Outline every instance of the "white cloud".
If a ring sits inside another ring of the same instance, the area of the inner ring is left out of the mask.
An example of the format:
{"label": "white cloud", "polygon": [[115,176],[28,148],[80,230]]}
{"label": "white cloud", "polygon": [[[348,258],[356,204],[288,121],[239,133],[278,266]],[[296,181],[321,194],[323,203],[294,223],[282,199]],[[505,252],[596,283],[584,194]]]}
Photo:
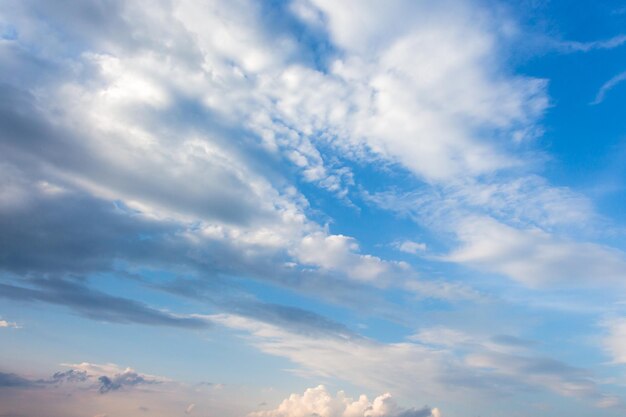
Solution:
{"label": "white cloud", "polygon": [[394,417],[398,416],[415,417],[442,417],[441,412],[437,409],[426,408],[419,410],[405,410],[399,407],[388,393],[379,396],[370,401],[365,395],[360,395],[358,399],[350,398],[341,390],[334,397],[322,384],[316,387],[307,389],[303,394],[293,394],[279,404],[277,408],[273,410],[254,412],[247,417],[307,417],[311,416],[328,417]]}
{"label": "white cloud", "polygon": [[354,239],[343,235],[329,235],[319,232],[304,237],[298,246],[292,251],[297,259],[303,264],[316,265],[323,269],[339,271],[354,279],[375,284],[381,286],[393,282],[393,278],[403,278],[402,274],[411,275],[409,265],[402,262],[389,262],[371,255],[362,255],[358,253],[359,247]]}
{"label": "white cloud", "polygon": [[9,322],[5,320],[0,320],[0,328],[20,328],[20,327],[17,323],[13,322]]}
{"label": "white cloud", "polygon": [[[382,287],[391,285],[423,295],[451,299],[478,300],[482,296],[462,283],[414,279],[416,274],[408,265],[361,252],[355,237],[333,233],[311,219],[306,199],[291,184],[291,168],[305,180],[347,201],[360,180],[344,160],[410,171],[436,197],[419,195],[401,208],[427,221],[445,219],[435,227],[458,238],[461,246],[442,259],[509,276],[530,286],[617,282],[625,270],[624,254],[603,246],[560,238],[548,230],[581,222],[592,217],[589,201],[568,189],[551,186],[543,178],[521,174],[536,161],[519,153],[520,145],[540,131],[538,121],[548,104],[545,81],[511,74],[501,57],[502,40],[514,33],[511,22],[472,2],[357,1],[299,0],[288,9],[331,44],[330,52],[311,60],[309,46],[270,20],[259,2],[240,0],[228,2],[183,0],[158,4],[110,2],[115,9],[92,26],[46,1],[14,9],[20,38],[1,42],[1,68],[14,89],[4,97],[17,124],[40,130],[25,138],[23,130],[3,135],[3,161],[0,193],[3,206],[25,207],[37,193],[62,202],[58,190],[75,190],[122,203],[152,218],[175,223],[178,231],[164,240],[184,256],[171,264],[199,265],[202,272],[268,279],[303,277],[296,287],[313,292],[309,278],[314,271],[327,287],[332,277]],[[507,383],[546,387],[570,395],[593,395],[595,387],[573,370],[530,377],[523,372],[537,358],[501,351],[454,331],[418,332],[411,342],[381,343],[362,338],[312,338],[241,317],[221,315],[213,319],[245,332],[262,351],[289,358],[309,374],[342,378],[382,390],[393,388],[405,394],[429,394],[443,387],[459,386],[468,373],[505,378]],[[98,376],[126,378],[136,372],[111,365],[76,364],[70,367]],[[570,49],[610,48],[624,43],[621,37],[602,43],[568,45]],[[413,254],[426,248],[423,243],[404,241],[397,248]],[[455,342],[471,346],[474,354],[463,357],[453,350]],[[34,11],[49,18],[49,24],[40,25]],[[143,253],[129,263],[151,263]]]}
{"label": "white cloud", "polygon": [[[485,130],[514,129],[534,119],[546,105],[542,81],[498,75],[495,59],[497,42],[492,33],[474,24],[473,16],[462,7],[463,12],[443,15],[438,7],[396,2],[383,8],[376,4],[360,7],[318,1],[328,21],[331,33],[344,50],[345,56],[333,62],[329,75],[298,67],[288,68],[284,74],[292,74],[288,79],[277,78],[267,93],[278,100],[274,117],[278,117],[291,128],[306,135],[314,134],[346,154],[360,158],[370,152],[380,158],[400,163],[420,177],[430,180],[448,180],[455,177],[489,172],[519,163],[495,143],[483,140]],[[436,16],[442,19],[424,20],[408,16]],[[368,33],[376,42],[368,42]],[[494,63],[488,68],[484,62]],[[359,20],[368,24],[356,24]]]}
{"label": "white cloud", "polygon": [[405,283],[405,289],[413,293],[419,298],[432,298],[451,301],[471,301],[475,302],[486,301],[488,297],[470,286],[466,284],[459,282],[440,280],[434,280],[418,279],[416,280],[410,280]]}
{"label": "white cloud", "polygon": [[427,249],[427,245],[425,243],[421,243],[408,240],[404,240],[406,241],[397,242],[393,245],[400,251],[412,254],[416,254],[424,251]]}
{"label": "white cloud", "polygon": [[310,335],[294,332],[269,323],[239,316],[222,314],[209,317],[216,323],[242,332],[247,340],[263,352],[288,359],[300,367],[294,371],[310,378],[334,378],[377,391],[389,391],[402,398],[426,401],[466,400],[471,397],[475,400],[488,400],[506,393],[513,393],[523,388],[533,387],[547,389],[557,394],[599,401],[605,397],[588,371],[536,354],[525,344],[513,337],[497,338],[481,335],[472,335],[457,329],[441,327],[422,329],[410,337],[411,342],[383,343],[356,336]]}
{"label": "white cloud", "polygon": [[[280,270],[287,263],[382,287],[412,273],[406,265],[360,252],[354,237],[332,234],[307,217],[308,202],[279,172],[278,166],[267,166],[277,152],[300,169],[304,178],[344,198],[353,181],[350,169],[325,157],[311,136],[318,131],[341,129],[351,103],[360,97],[341,77],[303,66],[295,40],[288,34],[276,34],[266,25],[259,5],[244,1],[230,3],[226,6],[213,2],[198,3],[183,1],[155,8],[120,3],[119,19],[132,21],[141,37],[108,37],[93,43],[73,58],[73,62],[54,84],[39,86],[36,110],[22,109],[43,119],[36,122],[53,124],[47,139],[58,151],[57,157],[50,154],[47,146],[25,149],[26,140],[10,143],[12,157],[28,153],[30,162],[57,188],[84,191],[107,200],[119,201],[153,219],[177,222],[192,250],[187,254],[237,253],[249,270],[258,271],[273,261]],[[53,35],[33,33],[37,42],[52,42]],[[11,186],[5,191],[26,204],[27,199]],[[337,93],[345,94],[346,103],[337,100]],[[125,44],[132,38],[136,45]]]}
{"label": "white cloud", "polygon": [[595,99],[589,104],[595,105],[599,104],[603,102],[607,93],[614,88],[619,84],[626,80],[626,72],[622,72],[613,77],[609,80],[603,84],[597,93]]}
{"label": "white cloud", "polygon": [[605,331],[605,333],[602,339],[602,345],[606,353],[610,356],[613,363],[618,364],[626,364],[626,318],[620,317],[613,317],[615,318],[605,319],[601,324]]}
{"label": "white cloud", "polygon": [[490,180],[478,180],[470,178],[452,182],[440,187],[424,187],[414,191],[402,193],[387,191],[364,195],[367,200],[385,209],[395,211],[439,232],[452,232],[465,218],[480,215],[488,216],[517,227],[538,227],[548,230],[587,229],[588,225],[597,224],[598,218],[594,211],[592,202],[585,196],[569,188],[552,186],[544,178],[534,175],[526,175],[513,178],[497,178]]}
{"label": "white cloud", "polygon": [[623,253],[615,249],[592,243],[581,243],[558,238],[538,228],[518,229],[506,225],[487,217],[472,217],[463,220],[457,230],[460,247],[441,259],[465,264],[481,270],[502,274],[531,287],[538,287],[554,285],[563,285],[575,287],[587,287],[611,285],[622,285],[622,278],[626,272],[626,258]]}
{"label": "white cloud", "polygon": [[560,41],[554,42],[554,46],[558,49],[564,52],[587,52],[595,50],[612,49],[622,46],[626,41],[626,35],[618,35],[609,39],[603,40],[585,42],[575,41]]}
{"label": "white cloud", "polygon": [[[106,199],[118,200],[157,218],[173,218],[195,227],[184,234],[198,246],[217,244],[239,249],[251,263],[273,258],[282,264],[292,262],[382,286],[413,274],[406,265],[359,252],[355,238],[328,233],[306,217],[304,198],[260,164],[275,154],[297,167],[304,178],[345,198],[354,181],[351,170],[327,155],[329,148],[348,159],[397,161],[422,179],[445,183],[459,176],[464,178],[518,164],[506,146],[486,137],[484,132],[514,132],[534,124],[546,104],[542,81],[513,76],[505,72],[496,58],[503,28],[490,26],[470,7],[463,6],[450,13],[450,8],[399,2],[382,7],[373,3],[357,7],[320,1],[295,3],[291,9],[306,22],[327,31],[342,52],[328,55],[328,68],[323,71],[308,65],[294,36],[268,27],[259,5],[241,0],[224,6],[213,2],[198,3],[183,1],[157,9],[121,4],[120,20],[138,22],[136,45],[125,45],[125,37],[101,38],[82,52],[56,86],[45,85],[37,99],[43,117],[55,114],[54,124],[73,132],[70,136],[59,133],[59,157],[48,155],[45,147],[29,150],[51,176]],[[400,249],[415,252],[421,244],[405,242]],[[13,144],[18,152],[26,141]],[[38,41],[52,42],[40,33]],[[90,69],[78,77],[79,68]]]}

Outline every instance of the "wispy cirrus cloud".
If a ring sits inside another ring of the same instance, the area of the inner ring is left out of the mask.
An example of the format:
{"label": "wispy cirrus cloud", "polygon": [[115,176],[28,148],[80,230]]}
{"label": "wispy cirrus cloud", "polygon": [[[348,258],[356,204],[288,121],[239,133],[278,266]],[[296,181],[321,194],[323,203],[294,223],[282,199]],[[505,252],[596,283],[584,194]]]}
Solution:
{"label": "wispy cirrus cloud", "polygon": [[240,316],[223,314],[210,317],[214,322],[241,332],[245,340],[267,354],[284,357],[300,367],[293,371],[312,378],[335,378],[347,381],[359,381],[362,385],[374,390],[387,389],[404,398],[422,398],[432,401],[444,401],[454,397],[459,400],[466,395],[479,395],[485,400],[498,396],[509,395],[520,389],[547,389],[561,395],[591,400],[599,407],[618,406],[620,398],[604,393],[589,371],[533,352],[531,344],[508,335],[476,336],[455,329],[439,328],[423,329],[406,341],[395,343],[382,343],[353,334],[349,335],[297,333],[277,324]]}
{"label": "wispy cirrus cloud", "polygon": [[597,105],[603,102],[608,92],[614,88],[619,84],[626,80],[626,72],[623,72],[616,75],[602,85],[597,93],[595,99],[589,104],[593,105]]}
{"label": "wispy cirrus cloud", "polygon": [[620,47],[626,43],[626,35],[621,34],[605,40],[589,41],[585,42],[577,41],[563,41],[555,42],[555,47],[564,52],[587,52],[595,50],[612,49]]}

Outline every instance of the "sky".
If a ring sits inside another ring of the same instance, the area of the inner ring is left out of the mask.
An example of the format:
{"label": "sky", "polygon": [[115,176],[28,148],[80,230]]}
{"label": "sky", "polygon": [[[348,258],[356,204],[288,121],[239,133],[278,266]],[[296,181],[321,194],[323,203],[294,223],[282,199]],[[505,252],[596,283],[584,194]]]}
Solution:
{"label": "sky", "polygon": [[626,411],[626,173],[626,2],[613,0],[443,0],[435,2],[408,0],[135,0],[3,0],[0,9],[0,417],[436,417],[623,416]]}

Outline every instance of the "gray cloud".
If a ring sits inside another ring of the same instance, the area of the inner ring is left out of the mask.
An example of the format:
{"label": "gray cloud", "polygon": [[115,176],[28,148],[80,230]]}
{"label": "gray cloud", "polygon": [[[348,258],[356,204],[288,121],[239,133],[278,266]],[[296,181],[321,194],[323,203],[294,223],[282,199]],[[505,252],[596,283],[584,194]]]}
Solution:
{"label": "gray cloud", "polygon": [[123,204],[117,204],[93,198],[83,194],[68,193],[61,196],[50,198],[34,198],[28,205],[9,210],[0,210],[0,227],[3,232],[0,242],[0,267],[17,274],[36,273],[50,273],[55,274],[72,273],[76,274],[111,270],[113,261],[117,258],[135,259],[136,261],[161,258],[164,262],[170,259],[167,255],[168,237],[177,232],[177,226],[173,223],[151,221],[146,217],[125,208]]}
{"label": "gray cloud", "polygon": [[86,382],[89,378],[88,372],[72,369],[65,371],[59,371],[54,373],[49,379],[45,380],[41,380],[41,382],[46,383],[54,384],[71,383],[77,383]]}
{"label": "gray cloud", "polygon": [[140,385],[151,385],[160,383],[160,381],[147,379],[143,376],[135,372],[127,371],[127,372],[116,374],[110,377],[105,375],[98,377],[99,386],[98,391],[102,394],[119,390],[125,387],[132,387]]}
{"label": "gray cloud", "polygon": [[20,388],[31,387],[35,385],[33,381],[29,380],[18,375],[13,373],[8,373],[0,372],[0,388]]}
{"label": "gray cloud", "polygon": [[29,388],[51,386],[49,385],[57,386],[66,383],[82,383],[88,381],[89,375],[83,371],[71,369],[67,371],[62,371],[56,372],[48,378],[42,379],[29,379],[13,373],[6,373],[0,372],[0,388]]}
{"label": "gray cloud", "polygon": [[[258,279],[308,294],[315,293],[336,301],[362,307],[366,299],[370,309],[384,306],[380,295],[367,290],[367,286],[345,280],[338,274],[283,265],[289,259],[285,253],[267,251],[261,247],[254,247],[256,252],[243,250],[237,241],[208,239],[198,245],[188,238],[189,233],[196,234],[195,226],[166,219],[156,219],[128,207],[121,202],[96,198],[68,187],[49,193],[41,183],[24,178],[16,168],[10,170],[5,167],[4,188],[15,191],[17,203],[0,206],[0,268],[8,272],[0,281],[4,290],[0,295],[13,300],[36,301],[65,306],[88,317],[100,320],[200,328],[207,325],[196,319],[176,317],[149,307],[141,302],[113,296],[90,288],[88,281],[75,279],[103,272],[142,281],[146,287],[207,302],[224,310],[282,322],[288,319],[307,331],[331,327],[340,333],[347,330],[307,311],[252,301],[245,291],[231,276],[241,276]],[[138,275],[118,269],[120,264],[141,265],[173,271],[177,277],[170,281],[155,283]],[[19,195],[21,190],[29,190],[22,199]]]}
{"label": "gray cloud", "polygon": [[137,301],[119,297],[112,296],[97,290],[91,289],[79,282],[62,279],[44,279],[40,278],[27,280],[32,288],[7,284],[0,284],[0,296],[11,300],[32,301],[41,301],[53,304],[65,306],[92,319],[123,323],[134,323],[199,329],[208,327],[209,323],[205,320],[191,317],[181,317],[157,310]]}
{"label": "gray cloud", "polygon": [[[398,416],[395,417],[429,417],[434,416],[433,411],[434,410],[429,407],[425,407],[420,409],[414,408],[409,409],[402,412],[396,415]],[[437,416],[439,415],[438,413]]]}
{"label": "gray cloud", "polygon": [[[29,379],[13,373],[6,373],[0,372],[0,388],[10,388],[14,389],[31,388],[59,388],[63,385],[67,384],[86,387],[97,390],[101,394],[105,394],[111,392],[143,385],[154,385],[163,383],[164,380],[151,376],[144,375],[136,372],[130,368],[125,370],[117,369],[117,372],[111,372],[113,368],[105,366],[84,363],[77,365],[70,365],[77,367],[74,369],[70,369],[66,371],[59,371],[47,378],[41,379]],[[95,385],[90,382],[94,380],[98,380]]]}
{"label": "gray cloud", "polygon": [[[176,107],[179,113],[171,111],[164,113],[137,115],[146,124],[157,124],[156,120],[169,122],[169,132],[163,132],[160,147],[153,149],[155,157],[148,157],[129,146],[123,145],[116,150],[124,153],[124,158],[114,158],[107,154],[112,150],[100,145],[113,138],[102,137],[78,126],[68,129],[53,120],[41,109],[42,105],[30,92],[11,85],[2,84],[0,90],[4,99],[0,106],[0,123],[3,127],[0,137],[0,149],[8,160],[29,167],[30,171],[76,179],[96,185],[122,197],[131,196],[175,213],[191,215],[200,219],[215,219],[231,223],[247,223],[274,215],[258,206],[256,193],[226,160],[203,158],[199,155],[186,160],[184,165],[162,152],[169,148],[174,152],[176,143],[168,143],[168,136],[195,134],[210,135],[215,140],[227,132],[220,132],[219,122],[212,123],[215,118],[205,109],[195,105],[195,113],[182,103]],[[234,145],[227,146],[222,139],[220,149],[229,149],[234,152]],[[243,132],[232,132],[225,137],[232,138]]]}

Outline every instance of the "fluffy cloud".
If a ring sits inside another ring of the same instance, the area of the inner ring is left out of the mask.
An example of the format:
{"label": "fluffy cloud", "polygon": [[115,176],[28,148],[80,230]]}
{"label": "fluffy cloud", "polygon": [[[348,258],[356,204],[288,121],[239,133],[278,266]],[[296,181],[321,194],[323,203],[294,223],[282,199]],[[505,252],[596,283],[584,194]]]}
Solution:
{"label": "fluffy cloud", "polygon": [[[469,9],[457,3],[459,13],[444,13],[444,6],[420,5],[399,1],[384,9],[372,3],[365,8],[347,4],[338,5],[321,1],[297,3],[323,16],[332,37],[342,49],[343,56],[330,63],[328,75],[300,67],[292,67],[271,82],[271,94],[278,102],[275,116],[296,133],[307,135],[315,134],[330,145],[341,149],[345,155],[367,159],[366,154],[400,163],[422,178],[439,181],[466,175],[488,172],[516,164],[501,145],[482,139],[486,130],[505,130],[519,133],[524,125],[536,117],[546,105],[542,81],[512,77],[499,73],[495,57],[498,41],[496,33],[474,24],[476,18]],[[383,22],[392,22],[384,25],[384,37],[379,31]]]}
{"label": "fluffy cloud", "polygon": [[313,415],[321,417],[442,417],[441,412],[436,408],[432,409],[428,407],[419,410],[415,409],[403,409],[399,407],[388,393],[377,397],[370,401],[364,394],[357,399],[349,398],[342,390],[334,396],[322,385],[313,388],[309,388],[302,395],[293,394],[282,402],[276,409],[251,413],[247,417],[308,417]]}
{"label": "fluffy cloud", "polygon": [[375,256],[358,254],[359,248],[357,243],[352,238],[341,235],[328,235],[321,233],[306,235],[294,251],[295,255],[303,264],[316,265],[324,269],[341,271],[349,277],[362,281],[368,281],[380,285],[391,278],[400,276],[409,273],[410,268],[407,264],[400,262],[386,262]]}

